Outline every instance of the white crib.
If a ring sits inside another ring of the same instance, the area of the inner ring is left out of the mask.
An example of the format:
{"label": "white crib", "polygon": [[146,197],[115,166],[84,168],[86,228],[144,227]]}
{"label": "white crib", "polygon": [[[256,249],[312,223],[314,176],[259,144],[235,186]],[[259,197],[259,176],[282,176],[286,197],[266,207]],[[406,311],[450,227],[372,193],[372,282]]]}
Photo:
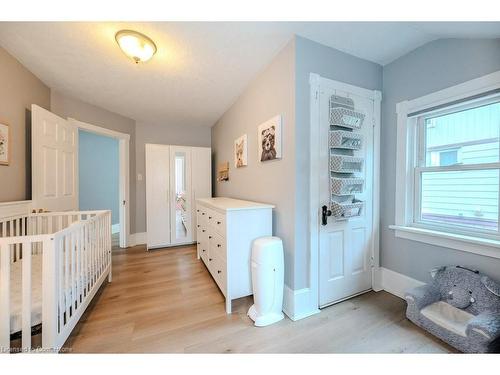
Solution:
{"label": "white crib", "polygon": [[42,323],[42,350],[58,352],[61,348],[106,277],[111,281],[111,211],[83,211],[81,212],[66,212],[27,214],[0,219],[0,352],[10,353],[10,341],[12,333],[21,331],[22,351],[32,351],[31,338],[32,327]]}

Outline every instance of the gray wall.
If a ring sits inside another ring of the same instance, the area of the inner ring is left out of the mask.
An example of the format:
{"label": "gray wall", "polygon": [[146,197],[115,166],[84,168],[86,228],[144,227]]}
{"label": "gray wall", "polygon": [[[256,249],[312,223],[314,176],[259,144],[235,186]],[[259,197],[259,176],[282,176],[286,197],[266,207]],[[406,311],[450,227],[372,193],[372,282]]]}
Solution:
{"label": "gray wall", "polygon": [[129,151],[130,165],[129,171],[130,175],[130,183],[129,187],[130,201],[130,229],[131,233],[137,233],[135,220],[136,214],[136,203],[135,199],[136,195],[135,172],[135,120],[120,115],[101,108],[70,97],[52,90],[51,95],[51,111],[64,118],[70,117],[74,119],[130,135],[130,147]]}
{"label": "gray wall", "polygon": [[31,163],[29,149],[26,148],[26,130],[30,120],[29,111],[32,103],[48,109],[50,108],[50,89],[41,81],[2,48],[0,46],[0,123],[10,125],[11,144],[10,165],[6,166],[0,165],[0,202],[16,201],[28,199],[31,195],[30,186],[31,176],[28,167]]}
{"label": "gray wall", "polygon": [[310,133],[310,94],[309,77],[310,73],[316,73],[327,78],[369,89],[382,90],[382,66],[350,55],[301,37],[296,37],[296,133],[295,140],[296,168],[297,172],[295,176],[296,192],[295,199],[296,211],[295,234],[295,278],[294,289],[300,289],[308,286],[309,252],[308,244],[309,234],[308,230],[309,204],[309,169],[310,149],[309,145]]}
{"label": "gray wall", "polygon": [[[145,174],[145,143],[151,143],[188,146],[211,147],[211,130],[209,127],[168,125],[160,123],[154,124],[137,123],[135,133],[136,147],[135,152],[136,158],[135,165],[136,173],[135,177],[136,187],[136,233],[146,232],[146,194],[145,185],[146,181]],[[142,174],[144,180],[140,181],[137,178],[137,174]],[[133,175],[130,181],[134,181]]]}
{"label": "gray wall", "polygon": [[119,142],[117,139],[80,130],[79,133],[79,151],[78,155],[79,169],[79,210],[111,210],[112,214],[112,224],[119,224]]}
{"label": "gray wall", "polygon": [[[273,233],[283,239],[285,251],[285,283],[293,288],[293,265],[294,243],[295,209],[295,122],[295,43],[293,39],[251,83],[237,100],[215,125],[212,129],[213,175],[216,196],[225,196],[275,204],[277,206],[273,214]],[[282,159],[263,163],[258,160],[257,125],[277,115],[282,115]],[[234,166],[233,155],[234,140],[245,133],[248,137],[248,166],[236,169]],[[217,165],[226,161],[230,162],[229,182],[216,182]]]}
{"label": "gray wall", "polygon": [[437,265],[450,264],[459,264],[476,268],[500,280],[500,260],[407,240],[396,238],[393,231],[388,229],[388,225],[394,224],[395,207],[396,167],[396,103],[405,100],[410,100],[496,71],[500,70],[500,39],[492,40],[461,40],[449,39],[432,42],[415,50],[384,67],[383,72],[383,89],[381,149],[381,256],[382,266],[420,280],[425,281],[429,279],[428,270]]}

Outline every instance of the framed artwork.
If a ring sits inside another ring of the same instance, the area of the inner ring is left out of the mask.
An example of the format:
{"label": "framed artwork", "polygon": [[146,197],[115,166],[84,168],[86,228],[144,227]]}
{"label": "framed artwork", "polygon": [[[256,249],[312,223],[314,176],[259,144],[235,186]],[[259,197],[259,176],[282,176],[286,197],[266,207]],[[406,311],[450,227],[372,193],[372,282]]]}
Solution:
{"label": "framed artwork", "polygon": [[229,181],[229,162],[224,162],[218,165],[218,181],[221,182],[225,181]]}
{"label": "framed artwork", "polygon": [[245,134],[235,140],[234,145],[234,159],[235,167],[238,168],[249,165],[248,164],[248,149],[247,134]]}
{"label": "framed artwork", "polygon": [[9,165],[10,159],[10,152],[11,154],[10,146],[11,148],[10,139],[10,129],[8,125],[0,123],[0,165]]}
{"label": "framed artwork", "polygon": [[282,119],[281,115],[278,115],[258,126],[258,150],[259,160],[263,162],[282,158],[282,146],[281,133]]}

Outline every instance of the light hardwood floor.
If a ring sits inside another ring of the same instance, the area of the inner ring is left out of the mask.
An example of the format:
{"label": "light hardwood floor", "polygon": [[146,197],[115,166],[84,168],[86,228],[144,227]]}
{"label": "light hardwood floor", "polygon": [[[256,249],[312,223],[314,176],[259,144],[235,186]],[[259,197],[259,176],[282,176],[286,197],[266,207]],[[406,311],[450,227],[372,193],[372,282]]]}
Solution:
{"label": "light hardwood floor", "polygon": [[147,253],[142,245],[126,250],[113,250],[113,282],[104,286],[96,297],[67,341],[65,347],[74,353],[151,353],[226,353],[230,352],[247,353],[299,353],[434,352],[440,353],[454,351],[450,347],[429,335],[408,321],[404,315],[405,301],[384,292],[371,292],[324,309],[320,314],[295,322],[287,318],[277,324],[263,328],[255,328],[246,313],[252,302],[252,297],[242,298],[233,302],[233,314],[226,316],[223,297],[202,262],[196,259],[196,249],[192,246],[158,250]]}

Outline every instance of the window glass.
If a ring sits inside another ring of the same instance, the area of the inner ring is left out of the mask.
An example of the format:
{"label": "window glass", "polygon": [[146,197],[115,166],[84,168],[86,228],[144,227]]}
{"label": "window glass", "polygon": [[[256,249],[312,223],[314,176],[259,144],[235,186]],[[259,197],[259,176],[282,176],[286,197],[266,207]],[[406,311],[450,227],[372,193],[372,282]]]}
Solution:
{"label": "window glass", "polygon": [[490,231],[498,231],[499,181],[499,169],[493,169],[482,170],[445,171],[439,172],[422,172],[421,183],[421,220],[437,222],[441,224],[466,227]]}
{"label": "window glass", "polygon": [[494,163],[499,161],[500,112],[500,102],[490,104],[457,112],[425,119],[425,166],[447,166],[457,164],[471,164]]}

